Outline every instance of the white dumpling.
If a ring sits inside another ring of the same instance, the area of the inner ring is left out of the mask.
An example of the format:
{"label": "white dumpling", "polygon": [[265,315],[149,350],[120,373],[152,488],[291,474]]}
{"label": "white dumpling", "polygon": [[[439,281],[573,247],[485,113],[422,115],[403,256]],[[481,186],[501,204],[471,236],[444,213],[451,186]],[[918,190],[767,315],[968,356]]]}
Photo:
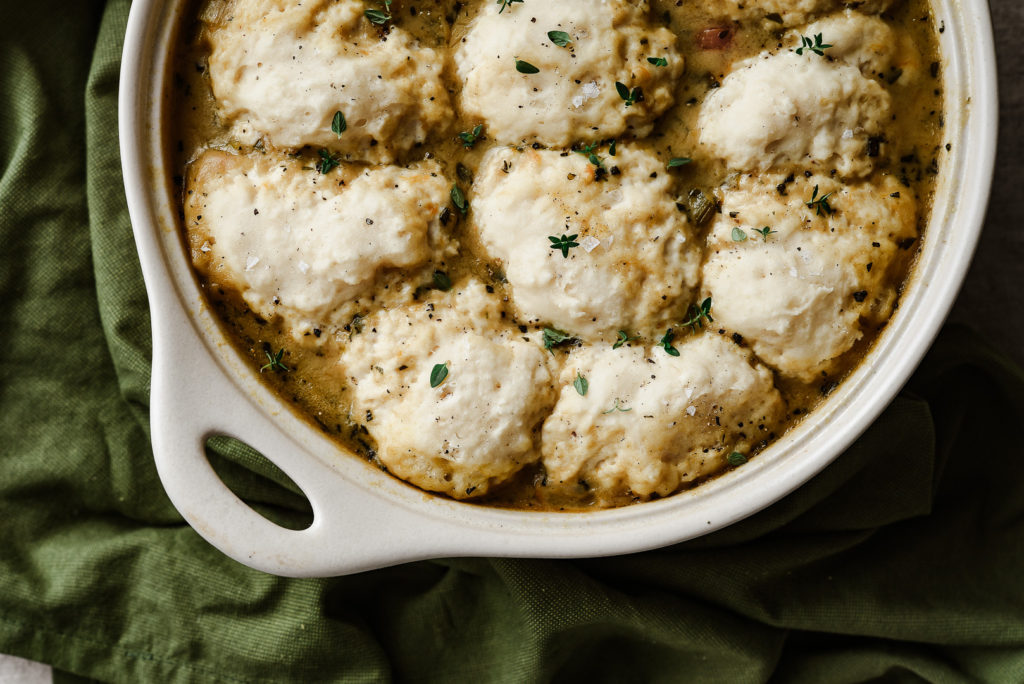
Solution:
{"label": "white dumpling", "polygon": [[700,141],[709,153],[724,160],[730,168],[741,171],[793,170],[809,168],[821,171],[837,170],[842,176],[862,177],[875,169],[876,159],[867,153],[869,140],[882,134],[891,114],[891,96],[877,81],[865,77],[858,67],[824,58],[809,52],[799,55],[791,50],[773,54],[766,53],[739,63],[705,99],[698,117]]}
{"label": "white dumpling", "polygon": [[[390,162],[396,154],[426,140],[432,130],[445,128],[453,113],[443,80],[444,54],[418,44],[405,30],[393,25],[383,37],[364,16],[365,4],[357,0],[290,2],[283,0],[236,0],[230,9],[207,17],[210,47],[209,74],[219,116],[230,125],[236,138],[250,144],[264,137],[277,148],[298,148],[306,145],[326,147],[355,159]],[[343,114],[348,128],[339,136],[331,128],[336,111]]]}
{"label": "white dumpling", "polygon": [[[636,138],[650,133],[654,119],[674,103],[674,88],[684,66],[673,32],[656,27],[648,20],[648,2],[573,0],[531,2],[510,4],[503,12],[495,2],[486,2],[457,47],[454,57],[458,79],[462,82],[461,105],[466,117],[477,117],[486,125],[488,137],[502,143],[536,142],[553,147],[563,147],[580,140],[600,140],[628,134]],[[643,100],[627,105],[616,89],[616,82],[642,92]],[[561,48],[547,34],[552,31],[567,32],[572,42]],[[526,74],[516,70],[517,59],[534,66],[539,72]],[[652,64],[650,60],[665,59],[665,67]]]}
{"label": "white dumpling", "polygon": [[[736,187],[723,191],[722,211],[713,224],[708,240],[709,251],[703,269],[703,294],[712,298],[715,325],[740,334],[762,360],[783,373],[811,382],[832,368],[832,362],[862,337],[862,321],[879,324],[890,316],[897,294],[890,270],[917,236],[917,210],[915,196],[892,176],[886,175],[875,183],[841,184],[828,178],[799,176],[788,182],[781,177],[740,177]],[[815,186],[834,212],[829,215],[805,204],[813,199]],[[773,230],[766,238],[758,231]]]}
{"label": "white dumpling", "polygon": [[416,168],[343,166],[323,175],[287,157],[274,155],[241,156],[208,150],[190,167],[185,205],[185,221],[192,235],[194,264],[212,280],[236,290],[253,310],[268,320],[279,314],[290,323],[296,336],[329,319],[346,302],[369,291],[383,268],[411,268],[430,261],[435,250],[445,252],[450,246],[441,233],[439,214],[448,201],[448,185],[436,163],[424,163]]}
{"label": "white dumpling", "polygon": [[[612,504],[626,499],[669,495],[684,485],[722,470],[733,452],[744,454],[772,437],[785,411],[783,400],[773,384],[772,374],[729,338],[713,333],[704,333],[677,343],[678,356],[671,356],[663,349],[592,347],[572,352],[559,378],[563,388],[552,415],[545,421],[542,437],[543,462],[549,486],[581,495],[590,491],[599,503]],[[587,380],[587,393],[582,396],[572,384],[579,375]]]}
{"label": "white dumpling", "polygon": [[[526,341],[503,323],[497,297],[488,294],[481,283],[472,280],[444,294],[435,293],[429,300],[396,309],[380,311],[368,318],[342,354],[340,366],[352,387],[352,415],[363,423],[377,445],[377,458],[395,475],[427,490],[462,498],[482,495],[540,457],[535,442],[541,421],[554,400],[548,355],[537,341]],[[431,387],[431,374],[437,364],[445,364],[447,375],[437,387]]]}
{"label": "white dumpling", "polygon": [[[500,262],[511,289],[513,306],[521,322],[547,324],[585,340],[614,339],[618,330],[636,331],[662,327],[684,314],[693,297],[699,271],[700,247],[675,202],[670,175],[664,161],[652,154],[619,146],[615,158],[605,148],[596,152],[606,170],[599,170],[584,154],[502,148],[492,150],[484,158],[473,187],[472,218],[487,256]],[[569,249],[567,257],[550,239],[575,236],[579,246]]]}

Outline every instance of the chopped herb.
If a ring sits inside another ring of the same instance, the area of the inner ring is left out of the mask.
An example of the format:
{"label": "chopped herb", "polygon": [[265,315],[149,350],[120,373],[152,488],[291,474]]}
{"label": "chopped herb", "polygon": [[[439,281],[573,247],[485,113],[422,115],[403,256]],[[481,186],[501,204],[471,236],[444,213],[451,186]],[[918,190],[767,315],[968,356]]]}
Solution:
{"label": "chopped herb", "polygon": [[734,227],[731,234],[732,240],[736,242],[745,242],[748,238],[747,234],[739,227]]}
{"label": "chopped herb", "polygon": [[620,412],[628,412],[632,410],[632,408],[622,408],[620,405],[620,401],[617,397],[614,401],[614,404],[612,408],[608,410],[603,412],[604,415],[609,414],[617,411]]}
{"label": "chopped herb", "polygon": [[451,289],[452,285],[450,278],[446,272],[435,270],[433,274],[433,282],[436,288],[443,291],[447,291]]}
{"label": "chopped herb", "polygon": [[801,36],[801,46],[795,50],[798,55],[803,55],[804,51],[807,50],[820,56],[824,56],[824,51],[834,46],[823,43],[823,35],[820,33],[815,35],[813,41],[809,38],[805,36]]}
{"label": "chopped herb", "polygon": [[534,74],[539,73],[540,70],[535,66],[527,62],[517,59],[515,61],[515,67],[518,72],[525,74]]}
{"label": "chopped herb", "polygon": [[685,204],[685,208],[691,220],[695,225],[700,226],[710,219],[716,208],[716,201],[702,190],[695,188],[688,193]]}
{"label": "chopped herb", "polygon": [[674,329],[669,328],[657,345],[660,346],[671,356],[676,357],[680,356],[680,352],[672,344],[675,337]]}
{"label": "chopped herb", "polygon": [[688,326],[695,332],[704,325],[704,321],[713,322],[714,320],[710,313],[712,304],[712,300],[709,296],[699,306],[695,305],[690,306],[691,317],[682,324]]}
{"label": "chopped herb", "polygon": [[813,190],[811,201],[805,203],[808,208],[816,209],[816,216],[829,216],[833,214],[834,210],[830,205],[828,200],[835,193],[831,192],[818,198],[819,187],[817,184]]}
{"label": "chopped herb", "polygon": [[393,19],[390,13],[390,6],[393,0],[384,0],[385,10],[383,11],[372,9],[365,10],[364,14],[369,21],[375,25],[382,26]]}
{"label": "chopped herb", "polygon": [[469,203],[464,194],[457,184],[453,184],[450,193],[450,197],[453,204],[462,214],[464,216],[468,213]]}
{"label": "chopped herb", "polygon": [[499,10],[500,15],[506,8],[510,8],[512,4],[517,3],[521,3],[525,0],[497,0],[497,4],[501,6]]}
{"label": "chopped herb", "polygon": [[741,453],[733,451],[727,458],[728,462],[731,466],[737,467],[742,465],[747,462],[747,457]]}
{"label": "chopped herb", "polygon": [[331,129],[336,135],[336,136],[340,138],[342,134],[347,130],[347,122],[343,114],[340,110],[335,112],[332,122]]}
{"label": "chopped herb", "polygon": [[552,243],[549,248],[553,249],[562,250],[563,258],[567,258],[570,249],[580,246],[575,240],[578,236],[578,234],[574,234],[569,237],[564,234],[560,237],[548,236],[548,240]]}
{"label": "chopped herb", "polygon": [[667,67],[668,63],[667,59],[663,57],[648,57],[647,62],[655,66],[660,67]]}
{"label": "chopped herb", "polygon": [[550,40],[558,46],[561,47],[565,47],[572,42],[571,37],[569,34],[563,31],[549,31],[547,34]]}
{"label": "chopped herb", "polygon": [[778,232],[773,230],[770,227],[766,226],[760,229],[755,229],[756,233],[760,234],[763,241],[767,242],[770,235]]}
{"label": "chopped herb", "polygon": [[[588,145],[584,145],[579,149],[575,150],[576,153],[581,154],[587,157],[591,164],[600,169],[604,168],[603,160],[594,152],[598,147],[599,143],[595,143]],[[609,149],[610,155],[615,157],[615,142],[613,141]]]}
{"label": "chopped herb", "polygon": [[691,163],[692,159],[683,157],[681,158],[674,158],[670,159],[667,165],[667,168],[675,168],[684,166]]}
{"label": "chopped herb", "polygon": [[642,88],[638,87],[633,88],[632,91],[624,84],[617,81],[615,85],[617,92],[622,100],[624,101],[626,107],[629,107],[636,103],[643,101],[644,99]]}
{"label": "chopped herb", "polygon": [[320,157],[320,161],[315,166],[316,170],[325,175],[338,166],[340,162],[328,149],[320,149],[318,153]]}
{"label": "chopped herb", "polygon": [[285,351],[283,347],[275,354],[272,354],[270,350],[265,350],[264,353],[269,362],[260,368],[261,373],[267,370],[278,371],[288,371],[291,369],[283,364],[281,360]]}
{"label": "chopped herb", "polygon": [[483,126],[478,124],[470,131],[459,132],[458,136],[462,141],[465,148],[470,150],[481,137]]}
{"label": "chopped herb", "polygon": [[544,327],[542,337],[545,349],[550,351],[553,355],[553,347],[557,346],[573,338],[567,333],[557,329]]}
{"label": "chopped herb", "polygon": [[620,330],[617,334],[618,338],[614,344],[613,342],[613,349],[617,349],[621,347],[630,341],[634,340],[639,339],[639,336],[630,336],[626,331]]}
{"label": "chopped herb", "polygon": [[443,363],[434,365],[430,375],[430,384],[431,388],[436,388],[445,380],[449,373],[447,363]]}
{"label": "chopped herb", "polygon": [[609,146],[609,155],[613,157],[616,156],[616,140],[612,140]]}
{"label": "chopped herb", "polygon": [[580,396],[586,396],[589,386],[588,380],[577,371],[576,377],[573,383],[574,388]]}
{"label": "chopped herb", "polygon": [[364,320],[362,315],[356,313],[346,329],[349,333],[349,338],[350,340],[356,335],[360,334],[363,330]]}

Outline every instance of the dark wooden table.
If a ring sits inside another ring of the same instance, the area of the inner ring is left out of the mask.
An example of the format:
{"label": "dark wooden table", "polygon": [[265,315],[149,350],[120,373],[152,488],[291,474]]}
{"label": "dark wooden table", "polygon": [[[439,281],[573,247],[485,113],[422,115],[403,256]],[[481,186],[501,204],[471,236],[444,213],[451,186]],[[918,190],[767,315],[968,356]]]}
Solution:
{"label": "dark wooden table", "polygon": [[967,323],[979,330],[997,347],[1024,366],[1024,39],[1024,0],[990,0],[995,34],[1000,94],[1000,123],[999,146],[993,191],[985,227],[972,268],[951,316],[951,320]]}

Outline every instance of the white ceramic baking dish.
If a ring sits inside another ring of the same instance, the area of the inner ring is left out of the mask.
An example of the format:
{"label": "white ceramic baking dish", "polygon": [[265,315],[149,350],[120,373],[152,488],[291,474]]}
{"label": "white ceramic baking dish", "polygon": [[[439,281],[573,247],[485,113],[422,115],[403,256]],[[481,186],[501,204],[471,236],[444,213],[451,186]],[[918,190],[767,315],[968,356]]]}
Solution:
{"label": "white ceramic baking dish", "polygon": [[[534,513],[489,509],[428,495],[400,482],[340,448],[285,407],[258,379],[257,371],[234,351],[201,297],[178,227],[161,136],[171,39],[182,1],[134,0],[125,41],[120,86],[120,137],[126,193],[152,312],[153,346],[151,425],[155,461],[168,495],[186,520],[215,547],[246,565],[283,576],[325,576],[352,573],[419,559],[457,555],[566,558],[623,554],[669,545],[717,530],[768,506],[799,487],[840,455],[888,405],[923,357],[950,309],[968,268],[982,225],[993,172],[997,121],[995,62],[989,13],[985,0],[934,0],[934,18],[946,27],[940,38],[944,69],[946,135],[953,148],[943,163],[938,192],[922,254],[899,309],[865,363],[816,412],[751,462],[691,491],[658,501],[620,509],[576,514]],[[248,507],[219,480],[204,456],[204,441],[217,433],[238,437],[262,452],[298,484],[312,504],[314,520],[310,528],[296,532],[276,526]]]}

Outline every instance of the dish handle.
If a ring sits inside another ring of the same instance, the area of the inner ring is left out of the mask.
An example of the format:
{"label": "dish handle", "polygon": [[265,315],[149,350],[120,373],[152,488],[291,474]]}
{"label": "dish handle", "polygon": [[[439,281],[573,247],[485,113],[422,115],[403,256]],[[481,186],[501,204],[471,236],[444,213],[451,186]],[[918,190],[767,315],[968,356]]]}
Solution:
{"label": "dish handle", "polygon": [[[431,556],[424,544],[432,535],[422,535],[425,521],[398,507],[382,507],[378,495],[345,478],[325,462],[306,453],[255,405],[209,354],[196,354],[195,330],[174,301],[154,321],[154,351],[151,396],[151,439],[158,472],[167,494],[182,516],[202,537],[225,554],[246,565],[275,575],[309,577],[348,574]],[[238,497],[221,480],[206,458],[205,442],[214,435],[225,435],[241,439],[264,454],[296,483],[310,501],[315,519],[306,530],[289,530],[270,522]]]}

